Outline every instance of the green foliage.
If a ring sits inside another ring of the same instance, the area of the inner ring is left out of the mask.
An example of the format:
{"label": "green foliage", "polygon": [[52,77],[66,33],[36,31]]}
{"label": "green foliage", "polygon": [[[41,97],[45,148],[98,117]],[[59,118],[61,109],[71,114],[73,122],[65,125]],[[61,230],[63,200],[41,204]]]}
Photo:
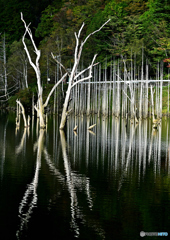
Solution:
{"label": "green foliage", "polygon": [[[1,22],[0,27],[0,33],[6,32],[7,42],[11,43],[16,40],[18,41],[22,36],[24,32],[24,27],[20,17],[20,12],[23,12],[25,21],[28,23],[32,22],[32,26],[31,24],[33,30],[38,25],[41,13],[46,7],[50,4],[51,0],[41,0],[41,4],[39,0],[14,0],[16,1],[10,0],[6,1],[2,0],[0,0],[0,4],[1,8],[0,15]],[[60,0],[56,0],[52,2],[56,2],[58,3],[62,1]]]}
{"label": "green foliage", "polygon": [[107,42],[102,37],[102,42],[104,49],[108,50],[112,56],[119,57],[123,56],[128,59],[131,58],[131,54],[135,54],[137,63],[138,64],[142,61],[141,54],[143,48],[144,50],[145,58],[151,65],[156,67],[156,63],[161,60],[168,56],[169,46],[170,28],[168,23],[169,19],[170,7],[167,1],[163,1],[157,0],[155,1],[151,0],[147,1],[137,0],[132,1],[128,0],[113,0],[106,4],[102,18],[110,18],[109,27],[108,31],[103,32],[107,38]]}
{"label": "green foliage", "polygon": [[[162,90],[162,113],[168,113],[166,112],[170,111],[170,108],[168,111],[168,100],[169,100],[169,106],[170,106],[170,99],[169,99],[168,98],[168,86],[164,86]],[[169,98],[170,96],[170,85],[169,87]]]}
{"label": "green foliage", "polygon": [[113,1],[109,1],[109,2],[105,7],[104,11],[107,15],[114,16],[114,15],[118,17],[118,18],[122,18],[128,14],[126,10],[125,9],[128,5],[128,1],[120,0],[111,0]]}
{"label": "green foliage", "polygon": [[18,93],[17,93],[12,97],[10,98],[8,102],[10,107],[12,107],[16,106],[16,100],[19,99],[20,99],[20,100],[25,108],[30,108],[32,100],[32,94],[31,89],[23,89],[25,90],[20,89]]}
{"label": "green foliage", "polygon": [[42,0],[40,5],[38,0],[33,1],[21,0],[23,1],[16,0],[15,2],[11,0],[7,1],[0,0],[1,6],[1,23],[0,32],[6,32],[7,41],[11,43],[12,39],[18,41],[24,33],[24,27],[20,17],[20,12],[24,12],[24,18],[27,23],[32,22],[32,30],[36,27],[35,35],[42,40],[41,47],[46,54],[52,51],[57,55],[61,56],[62,60],[68,67],[72,61],[74,53],[75,41],[74,32],[79,30],[82,22],[85,22],[85,26],[82,32],[82,37],[97,29],[110,17],[112,21],[100,32],[95,35],[87,42],[83,58],[89,61],[94,53],[99,53],[101,62],[105,55],[113,55],[117,57],[123,54],[129,58],[131,52],[141,55],[141,48],[144,48],[146,57],[150,63],[154,63],[159,60],[168,57],[170,32],[169,19],[170,21],[170,5],[168,0],[147,0],[109,0],[90,0],[86,1],[82,0],[73,0],[69,1],[63,0]]}
{"label": "green foliage", "polygon": [[[55,55],[59,56],[66,67],[70,68],[70,65],[73,64],[74,59],[75,37],[74,32],[78,32],[83,22],[85,23],[85,27],[84,27],[81,35],[83,39],[86,35],[86,31],[94,16],[102,6],[105,1],[97,0],[90,0],[86,1],[72,1],[68,2],[63,0],[63,5],[59,8],[53,5],[48,7],[43,13],[41,20],[41,22],[38,27],[36,32],[37,36],[41,36],[44,37],[41,43],[41,47],[46,53],[52,51]],[[85,52],[89,50],[87,43],[86,47]],[[89,60],[86,55],[87,61],[89,65]]]}
{"label": "green foliage", "polygon": [[106,55],[108,56],[110,55],[115,57],[119,57],[122,55],[130,59],[131,53],[135,53],[141,55],[141,50],[143,47],[143,38],[142,33],[143,29],[141,20],[140,19],[140,15],[146,10],[146,5],[144,1],[137,0],[132,2],[128,0],[113,0],[108,2],[105,6],[103,10],[99,10],[94,16],[88,28],[89,33],[100,27],[106,20],[110,18],[111,20],[107,26],[101,31],[95,35],[93,37],[90,44],[91,47],[90,50],[92,53],[92,46],[94,51],[100,54],[101,58],[100,60],[104,59]]}
{"label": "green foliage", "polygon": [[50,5],[43,11],[42,12],[41,18],[41,22],[39,23],[35,33],[36,38],[37,37],[41,37],[43,38],[50,35],[53,30],[53,22],[54,16],[59,10],[61,6],[61,1],[57,1],[55,4],[51,5]]}
{"label": "green foliage", "polygon": [[[9,107],[16,107],[16,100],[19,99],[22,103],[25,109],[27,110],[31,108],[32,104],[32,97],[34,92],[34,102],[38,101],[37,100],[37,96],[36,87],[35,85],[32,85],[32,87],[30,87],[27,89],[20,89],[19,92],[18,92],[8,100],[8,103]],[[58,99],[58,101],[57,103],[59,108],[63,107],[62,106],[63,100],[62,90],[60,85],[56,90],[56,99]],[[45,102],[46,99],[49,93],[53,86],[53,84],[44,84],[43,87],[43,101]],[[50,99],[48,106],[52,108],[54,103],[54,94],[55,94],[54,92]]]}
{"label": "green foliage", "polygon": [[170,6],[168,1],[166,0],[162,1],[158,0],[154,1],[153,0],[149,0],[147,3],[147,10],[142,14],[140,18],[142,22],[143,31],[143,35],[146,54],[149,60],[156,65],[156,62],[161,60],[167,56],[168,56],[168,45],[170,34],[170,28],[169,23],[170,17],[169,12],[170,14]]}
{"label": "green foliage", "polygon": [[[32,81],[35,77],[34,76],[33,70],[29,63],[26,52],[24,50],[22,41],[21,40],[19,41],[14,41],[10,46],[10,57],[8,58],[8,62],[7,67],[8,65],[8,70],[10,73],[10,78],[17,79],[20,83],[21,88],[25,88],[26,87],[25,82],[25,72],[27,72],[27,77],[28,83],[32,83]],[[25,39],[26,44],[29,50],[31,56],[35,61],[35,54],[33,51],[32,45],[30,41],[31,40]],[[36,80],[33,82],[36,83]]]}
{"label": "green foliage", "polygon": [[[94,54],[97,53],[99,62],[105,62],[106,57],[108,66],[109,66],[109,59],[122,59],[130,59],[135,56],[136,65],[140,65],[142,58],[142,52],[144,52],[144,60],[150,64],[150,71],[154,72],[158,61],[160,62],[164,59],[169,59],[170,49],[170,5],[168,0],[109,0],[73,0],[69,1],[65,0],[42,0],[40,5],[38,0],[24,0],[8,1],[0,0],[1,8],[0,16],[1,18],[0,32],[6,32],[6,36],[10,49],[10,56],[8,59],[8,70],[13,78],[18,79],[21,83],[21,74],[23,67],[23,60],[26,59],[24,55],[25,53],[22,44],[20,40],[24,32],[24,27],[20,17],[20,12],[23,12],[26,23],[32,22],[31,29],[38,39],[34,38],[39,49],[41,49],[41,56],[40,63],[42,82],[46,83],[48,75],[54,83],[55,67],[54,63],[51,59],[51,51],[68,68],[72,67],[74,60],[75,37],[74,32],[78,32],[84,21],[85,25],[82,31],[81,38],[83,39],[89,34],[97,29],[106,21],[110,18],[111,20],[101,31],[91,36],[85,45],[82,55],[82,61],[84,66],[88,66]],[[35,74],[31,67],[28,70],[28,81],[33,89],[36,84]],[[29,48],[31,55],[34,59],[35,55],[30,46]],[[170,66],[167,60],[164,65]],[[165,72],[166,76],[168,73],[168,68]],[[44,89],[45,92],[51,84]]]}
{"label": "green foliage", "polygon": [[13,1],[11,0],[7,1],[3,1],[1,0],[0,2],[1,6],[0,17],[1,21],[0,28],[0,32],[5,32],[7,41],[10,43],[14,40],[19,40],[22,35],[24,28],[23,24],[20,19],[20,14],[21,10],[24,14],[24,17],[29,21],[30,21],[32,16],[30,10],[31,6],[29,2],[30,1],[18,1],[20,0]]}

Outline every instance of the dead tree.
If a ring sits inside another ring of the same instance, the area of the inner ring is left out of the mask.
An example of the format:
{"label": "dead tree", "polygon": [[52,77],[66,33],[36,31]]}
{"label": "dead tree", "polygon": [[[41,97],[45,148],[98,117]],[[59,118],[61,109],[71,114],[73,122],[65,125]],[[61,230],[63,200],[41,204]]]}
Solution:
{"label": "dead tree", "polygon": [[16,102],[22,110],[21,112],[22,112],[24,123],[24,127],[27,127],[27,122],[25,114],[25,110],[21,102],[19,102],[21,101],[17,99]]}
{"label": "dead tree", "polygon": [[[84,26],[84,22],[82,25],[78,33],[79,34],[75,33],[75,35],[76,43],[74,57],[74,64],[72,70],[70,75],[69,73],[69,80],[68,87],[66,93],[65,101],[64,101],[62,113],[60,125],[60,129],[64,129],[67,117],[68,106],[71,92],[72,88],[77,84],[84,81],[88,80],[92,78],[92,68],[97,64],[94,64],[97,54],[95,54],[90,65],[85,69],[81,71],[81,72],[77,74],[77,70],[79,65],[80,60],[84,44],[86,43],[90,36],[94,35],[95,33],[100,31],[110,20],[110,19],[102,25],[99,29],[89,34],[85,39],[85,40],[80,43],[80,37],[82,30]],[[56,60],[55,56],[52,54],[53,59],[66,71],[67,71],[65,67],[60,63]],[[83,77],[79,79],[86,71],[89,71],[89,73],[87,77]]]}
{"label": "dead tree", "polygon": [[8,73],[7,75],[7,68],[6,51],[6,47],[5,32],[4,35],[2,38],[2,42],[0,42],[0,90],[1,94],[0,99],[1,102],[6,102],[9,98],[8,86],[7,77]]}
{"label": "dead tree", "polygon": [[[22,38],[22,41],[30,64],[33,68],[35,72],[37,81],[38,99],[38,104],[34,106],[40,119],[40,128],[45,128],[44,109],[47,106],[51,96],[56,88],[63,80],[66,77],[67,73],[56,83],[50,92],[44,104],[43,101],[43,89],[41,81],[41,74],[39,64],[40,57],[41,55],[41,51],[37,49],[36,45],[33,39],[32,33],[29,27],[30,24],[26,25],[26,23],[23,18],[23,14],[21,12],[21,20],[23,21],[25,29],[25,32]],[[35,64],[32,60],[26,44],[25,41],[25,37],[27,33],[29,36],[34,49],[35,55],[36,53],[36,57]]]}

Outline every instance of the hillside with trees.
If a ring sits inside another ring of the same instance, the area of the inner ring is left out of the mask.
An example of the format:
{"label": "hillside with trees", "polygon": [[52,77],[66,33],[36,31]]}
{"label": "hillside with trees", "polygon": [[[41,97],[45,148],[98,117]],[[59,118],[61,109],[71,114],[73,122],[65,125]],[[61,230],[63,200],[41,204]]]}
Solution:
{"label": "hillside with trees", "polygon": [[[69,1],[63,0],[42,0],[41,3],[37,0],[26,1],[15,0],[17,1],[8,1],[0,0],[1,8],[0,17],[1,21],[0,28],[0,90],[0,101],[6,103],[8,99],[8,94],[13,97],[9,99],[9,104],[14,104],[17,97],[22,98],[25,105],[31,93],[36,92],[36,77],[34,72],[30,65],[24,50],[23,45],[21,40],[24,33],[24,27],[20,17],[20,12],[23,12],[26,23],[32,22],[30,26],[32,30],[36,44],[41,51],[41,57],[40,62],[41,74],[45,95],[52,87],[50,83],[55,83],[58,74],[58,78],[63,74],[62,69],[57,69],[55,61],[51,58],[51,51],[56,56],[58,60],[64,64],[68,69],[72,67],[74,59],[75,37],[73,32],[78,32],[83,22],[85,23],[81,37],[82,39],[99,27],[110,18],[111,20],[104,28],[103,30],[91,37],[84,47],[84,51],[82,54],[81,63],[84,67],[88,66],[95,53],[99,54],[97,60],[103,63],[107,60],[107,68],[111,60],[118,60],[125,59],[127,62],[133,59],[138,67],[141,65],[142,59],[149,64],[149,70],[152,77],[156,76],[157,62],[164,62],[164,77],[168,78],[170,42],[170,28],[169,24],[170,16],[170,4],[168,0],[161,1],[161,0],[97,0],[73,0]],[[32,58],[35,58],[35,54],[28,39],[26,39]],[[58,95],[62,96],[61,87],[58,90]],[[8,93],[4,94],[2,89],[8,89]]]}

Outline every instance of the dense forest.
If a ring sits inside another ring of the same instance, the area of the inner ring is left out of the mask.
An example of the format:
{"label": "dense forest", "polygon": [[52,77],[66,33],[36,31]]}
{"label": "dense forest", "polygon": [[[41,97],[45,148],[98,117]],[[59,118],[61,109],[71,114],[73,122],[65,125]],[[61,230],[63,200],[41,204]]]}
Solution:
{"label": "dense forest", "polygon": [[[72,66],[74,59],[75,37],[74,32],[78,32],[83,22],[85,23],[82,33],[82,39],[90,33],[99,28],[107,19],[112,19],[102,30],[90,38],[86,44],[82,56],[81,65],[88,66],[96,52],[98,55],[98,59],[106,68],[106,62],[108,68],[112,60],[120,61],[124,58],[127,63],[133,60],[140,67],[142,60],[149,65],[149,70],[151,75],[156,76],[156,70],[158,62],[164,62],[164,77],[168,79],[170,40],[170,4],[168,0],[88,0],[73,0],[69,1],[63,0],[14,0],[5,1],[0,0],[1,11],[0,12],[0,39],[0,89],[8,90],[10,96],[15,95],[15,97],[10,98],[8,102],[12,104],[17,97],[21,98],[26,105],[29,104],[33,92],[36,91],[36,79],[35,74],[30,65],[28,60],[21,40],[24,33],[24,26],[21,20],[20,12],[22,12],[27,23],[31,22],[30,26],[37,46],[41,51],[41,58],[40,62],[41,76],[45,91],[49,89],[51,84],[47,84],[49,79],[53,84],[56,76],[56,65],[51,56],[51,51],[68,69]],[[28,37],[27,44],[34,59],[34,52]],[[8,96],[3,97],[4,91],[0,90],[1,102],[5,102]],[[11,88],[16,85],[18,88]]]}

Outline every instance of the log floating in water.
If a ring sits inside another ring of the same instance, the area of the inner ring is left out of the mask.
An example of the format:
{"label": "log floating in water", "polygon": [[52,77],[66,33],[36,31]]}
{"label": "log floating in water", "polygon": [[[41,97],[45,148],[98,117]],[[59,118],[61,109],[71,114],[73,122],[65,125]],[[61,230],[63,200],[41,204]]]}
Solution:
{"label": "log floating in water", "polygon": [[92,124],[94,125],[89,126],[88,130],[91,130],[95,125],[96,127],[96,124]]}
{"label": "log floating in water", "polygon": [[78,126],[76,125],[73,130],[73,131],[77,131]]}

